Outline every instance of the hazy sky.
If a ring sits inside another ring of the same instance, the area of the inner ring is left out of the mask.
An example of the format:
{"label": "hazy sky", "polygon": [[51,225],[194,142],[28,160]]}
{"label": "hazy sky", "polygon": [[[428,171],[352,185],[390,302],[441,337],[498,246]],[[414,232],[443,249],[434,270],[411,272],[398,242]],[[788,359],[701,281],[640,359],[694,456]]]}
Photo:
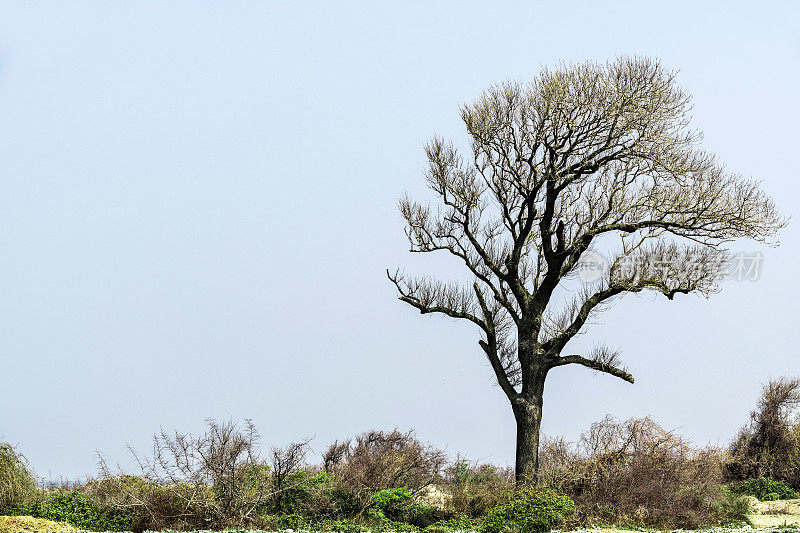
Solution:
{"label": "hazy sky", "polygon": [[[467,145],[457,108],[494,82],[531,79],[543,65],[638,54],[660,58],[694,97],[694,125],[705,132],[705,142],[733,171],[760,178],[787,217],[798,213],[800,10],[796,2],[680,2],[374,3],[204,2],[0,2],[0,438],[18,445],[40,476],[96,475],[95,449],[125,467],[132,466],[126,443],[143,452],[158,429],[202,432],[205,418],[253,418],[267,447],[314,435],[313,450],[369,429],[415,428],[420,439],[479,460],[513,464],[515,426],[511,410],[477,344],[478,332],[468,324],[422,315],[396,299],[384,269],[403,265],[410,273],[461,273],[458,263],[409,254],[396,202],[404,191],[425,198],[423,145],[435,132]],[[745,421],[765,379],[800,373],[797,278],[800,225],[783,230],[779,249],[737,243],[737,249],[764,253],[759,281],[726,281],[719,295],[665,298],[627,296],[573,344],[577,351],[600,340],[621,349],[636,385],[574,365],[552,371],[546,387],[543,432],[572,439],[608,412],[622,418],[647,415],[698,444],[725,444]]]}

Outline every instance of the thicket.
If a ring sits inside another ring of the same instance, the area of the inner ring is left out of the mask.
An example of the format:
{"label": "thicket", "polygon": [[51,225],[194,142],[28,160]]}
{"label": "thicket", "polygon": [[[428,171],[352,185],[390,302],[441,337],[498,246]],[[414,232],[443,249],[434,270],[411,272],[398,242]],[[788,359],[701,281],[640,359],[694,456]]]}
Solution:
{"label": "thicket", "polygon": [[414,433],[369,431],[343,442],[334,442],[323,452],[321,465],[307,463],[308,439],[260,452],[260,436],[250,421],[241,426],[209,420],[203,435],[161,432],[154,436],[152,455],[133,454],[140,467],[137,473],[112,472],[100,456],[100,477],[82,483],[38,488],[23,456],[7,443],[0,446],[0,515],[26,515],[66,522],[86,530],[122,531],[222,529],[226,528],[307,529],[338,531],[421,531],[439,533],[456,529],[495,533],[502,531],[522,533],[597,524],[674,528],[695,528],[743,521],[749,510],[748,495],[765,500],[797,497],[800,466],[798,447],[800,430],[794,410],[800,403],[800,380],[780,379],[767,384],[750,419],[728,448],[698,449],[648,418],[621,421],[609,416],[593,425],[574,443],[544,438],[540,449],[541,472],[536,486],[515,487],[513,469],[469,461],[459,456],[452,460],[441,450],[421,442]]}
{"label": "thicket", "polygon": [[545,439],[540,454],[540,482],[563,491],[577,503],[579,508],[578,522],[623,524],[687,529],[729,520],[719,506],[724,496],[722,492],[722,478],[723,452],[715,449],[694,449],[684,440],[661,427],[649,418],[620,421],[609,416],[589,428],[574,445],[559,439]]}
{"label": "thicket", "polygon": [[14,447],[7,443],[0,443],[0,510],[6,508],[23,503],[35,491],[35,480],[28,467],[26,458],[16,451]]}
{"label": "thicket", "polygon": [[800,378],[779,378],[764,385],[756,407],[750,414],[750,422],[741,429],[729,448],[730,459],[725,466],[725,480],[736,482],[760,478],[782,481],[794,489],[800,489],[800,426],[797,415],[797,409],[800,404]]}

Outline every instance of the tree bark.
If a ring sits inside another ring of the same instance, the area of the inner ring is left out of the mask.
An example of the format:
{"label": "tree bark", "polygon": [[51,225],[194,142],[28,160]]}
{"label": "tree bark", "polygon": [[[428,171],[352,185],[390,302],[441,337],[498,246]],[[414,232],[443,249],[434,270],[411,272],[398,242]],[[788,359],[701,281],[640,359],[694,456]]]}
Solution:
{"label": "tree bark", "polygon": [[539,445],[544,383],[546,376],[546,372],[541,375],[536,375],[529,393],[521,395],[512,405],[517,425],[516,454],[515,480],[518,487],[528,484],[535,484],[537,479],[539,464]]}
{"label": "tree bark", "polygon": [[535,483],[539,465],[538,449],[539,445],[539,438],[542,410],[542,399],[538,398],[533,400],[522,400],[514,407],[514,411],[517,427],[515,480],[518,486]]}

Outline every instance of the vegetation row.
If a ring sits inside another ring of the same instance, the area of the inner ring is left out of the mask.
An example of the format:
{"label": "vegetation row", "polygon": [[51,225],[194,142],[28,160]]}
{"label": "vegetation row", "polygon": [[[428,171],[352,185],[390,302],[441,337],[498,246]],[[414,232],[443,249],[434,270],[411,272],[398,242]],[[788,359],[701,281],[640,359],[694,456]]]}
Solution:
{"label": "vegetation row", "polygon": [[7,517],[34,517],[66,523],[79,530],[107,531],[260,529],[264,530],[379,531],[442,533],[459,529],[484,533],[534,532],[601,524],[674,529],[743,523],[750,510],[749,496],[763,500],[796,499],[800,488],[800,426],[794,415],[800,400],[800,380],[780,379],[767,384],[750,419],[728,447],[698,449],[648,418],[623,421],[608,417],[592,425],[575,444],[546,437],[540,447],[540,469],[535,483],[517,483],[512,469],[469,461],[460,456],[451,459],[442,451],[421,442],[414,433],[368,431],[348,441],[331,443],[318,465],[307,463],[308,440],[273,449],[265,456],[258,453],[259,436],[253,424],[209,421],[206,432],[199,436],[162,432],[155,436],[152,457],[135,456],[141,469],[135,474],[111,471],[101,456],[99,476],[80,482],[37,482],[23,455],[11,444],[0,444],[0,515]]}

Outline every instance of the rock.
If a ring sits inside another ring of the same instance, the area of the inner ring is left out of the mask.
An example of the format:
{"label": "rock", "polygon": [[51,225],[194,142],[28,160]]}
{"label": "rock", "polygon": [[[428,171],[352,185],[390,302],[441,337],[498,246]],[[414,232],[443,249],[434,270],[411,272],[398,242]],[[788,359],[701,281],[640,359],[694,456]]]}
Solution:
{"label": "rock", "polygon": [[450,509],[452,505],[452,494],[448,491],[434,484],[431,484],[424,487],[414,494],[413,502],[444,511]]}
{"label": "rock", "polygon": [[757,497],[751,496],[745,496],[745,498],[748,502],[750,510],[754,513],[758,513],[758,505],[760,502]]}

